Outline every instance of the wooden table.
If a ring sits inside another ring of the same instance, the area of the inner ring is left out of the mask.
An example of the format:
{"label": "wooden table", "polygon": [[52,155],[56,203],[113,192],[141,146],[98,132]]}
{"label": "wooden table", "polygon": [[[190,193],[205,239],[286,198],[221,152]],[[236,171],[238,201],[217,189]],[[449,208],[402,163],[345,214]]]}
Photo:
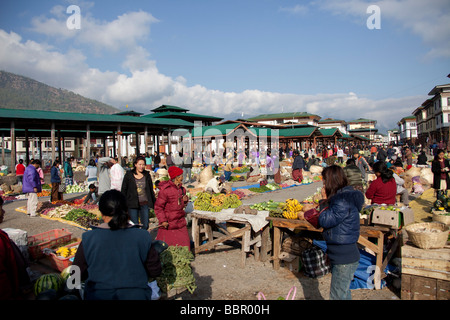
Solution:
{"label": "wooden table", "polygon": [[[249,222],[238,220],[229,219],[225,222],[233,224],[235,231],[230,232],[229,230],[220,223],[216,223],[216,218],[212,215],[207,215],[194,212],[191,214],[192,222],[192,236],[194,244],[194,253],[197,254],[203,251],[214,249],[218,244],[231,239],[235,240],[241,243],[241,267],[245,267],[247,253],[251,251],[252,245],[256,261],[266,261],[268,258],[267,252],[269,251],[268,244],[270,240],[269,231],[267,226],[256,232],[253,229]],[[214,227],[220,229],[222,232],[220,236],[214,236],[213,229]]]}
{"label": "wooden table", "polygon": [[[377,226],[362,226],[360,228],[360,236],[358,240],[358,243],[371,250],[374,254],[376,258],[376,265],[374,277],[374,285],[375,289],[381,289],[381,281],[386,275],[384,272],[388,262],[397,249],[399,237],[396,237],[393,245],[384,260],[383,259],[384,235],[391,232],[390,228]],[[272,257],[274,269],[279,269],[280,265],[281,241],[282,232],[281,231],[282,228],[313,231],[318,232],[322,232],[323,228],[316,228],[305,220],[279,218],[267,217],[266,219],[271,223],[274,229],[273,240],[273,250]],[[373,239],[372,238],[376,239],[376,244],[368,239]]]}

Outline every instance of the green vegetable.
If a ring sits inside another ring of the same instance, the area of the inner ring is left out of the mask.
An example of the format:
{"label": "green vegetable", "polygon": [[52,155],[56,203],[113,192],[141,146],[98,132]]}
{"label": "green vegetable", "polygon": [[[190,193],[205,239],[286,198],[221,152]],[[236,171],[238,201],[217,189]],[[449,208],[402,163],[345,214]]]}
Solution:
{"label": "green vegetable", "polygon": [[[158,285],[164,292],[169,291],[174,288],[180,288],[184,287],[192,294],[196,288],[195,280],[190,263],[195,258],[187,246],[170,246],[160,254],[160,259],[162,266],[162,272],[160,276],[156,278]],[[149,278],[149,282],[153,280]]]}

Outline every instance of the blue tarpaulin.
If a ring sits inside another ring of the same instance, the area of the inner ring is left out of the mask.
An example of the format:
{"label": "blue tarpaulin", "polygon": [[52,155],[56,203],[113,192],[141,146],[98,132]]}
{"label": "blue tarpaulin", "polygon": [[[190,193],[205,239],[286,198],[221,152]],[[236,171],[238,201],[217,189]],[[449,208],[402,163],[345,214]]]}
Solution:
{"label": "blue tarpaulin", "polygon": [[[376,263],[376,257],[373,255],[365,251],[360,249],[360,258],[358,267],[355,273],[353,281],[351,282],[350,289],[374,289],[374,284],[373,282]],[[313,240],[313,244],[320,248],[325,252],[327,248],[325,241]],[[394,271],[396,268],[388,263],[384,271],[386,274],[390,271]],[[381,279],[381,288],[383,288],[386,284],[385,280]]]}

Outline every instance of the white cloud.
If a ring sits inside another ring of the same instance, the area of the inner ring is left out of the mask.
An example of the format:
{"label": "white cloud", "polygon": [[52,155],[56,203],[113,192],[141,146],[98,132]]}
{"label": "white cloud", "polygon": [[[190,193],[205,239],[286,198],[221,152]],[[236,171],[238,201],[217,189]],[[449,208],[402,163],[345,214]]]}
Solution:
{"label": "white cloud", "polygon": [[367,7],[374,4],[380,7],[381,17],[381,27],[383,30],[383,20],[386,19],[400,25],[403,29],[407,30],[420,37],[426,45],[430,48],[426,58],[446,57],[450,57],[450,6],[448,0],[431,0],[427,1],[419,0],[383,0],[374,2],[365,0],[317,0],[312,3],[324,10],[329,11],[337,15],[344,15],[361,18],[359,22],[365,24],[366,20],[369,16],[366,12]]}
{"label": "white cloud", "polygon": [[90,46],[97,50],[110,50],[115,51],[126,48],[134,48],[138,42],[146,39],[150,33],[150,25],[159,21],[149,13],[141,11],[125,13],[119,16],[115,20],[108,22],[104,21],[100,21],[91,17],[88,12],[81,11],[81,18],[80,29],[71,30],[67,27],[66,22],[70,15],[66,14],[66,8],[59,5],[51,8],[52,17],[39,16],[32,19],[32,31],[62,40],[71,39],[75,39],[81,44],[85,44]]}
{"label": "white cloud", "polygon": [[[103,48],[119,49],[127,47],[125,58],[121,65],[127,72],[102,71],[87,64],[85,54],[79,50],[70,50],[64,53],[47,44],[28,40],[24,41],[17,33],[0,30],[0,69],[30,77],[56,87],[68,89],[87,97],[121,108],[128,104],[130,109],[148,114],[150,110],[163,104],[171,104],[187,108],[192,112],[227,117],[244,112],[244,117],[249,117],[264,113],[303,111],[316,114],[324,118],[329,117],[346,120],[351,120],[362,117],[376,119],[379,128],[390,129],[396,126],[396,122],[403,117],[410,115],[413,110],[424,101],[426,97],[407,97],[396,99],[373,100],[359,97],[355,92],[343,93],[321,93],[313,95],[287,94],[257,90],[245,90],[241,92],[227,92],[209,89],[201,85],[187,86],[186,79],[181,76],[174,79],[161,73],[147,50],[136,43],[149,35],[149,25],[156,20],[149,14],[142,12],[131,12],[121,16],[112,22],[99,23],[91,19],[82,25],[86,28],[76,39],[88,44],[97,39],[102,42]],[[66,33],[58,32],[50,33],[49,27],[62,18],[52,20],[41,17],[33,22],[40,31],[56,38],[64,38]],[[109,38],[101,40],[101,34]],[[122,25],[126,30],[120,30]],[[125,39],[128,33],[130,39]]]}

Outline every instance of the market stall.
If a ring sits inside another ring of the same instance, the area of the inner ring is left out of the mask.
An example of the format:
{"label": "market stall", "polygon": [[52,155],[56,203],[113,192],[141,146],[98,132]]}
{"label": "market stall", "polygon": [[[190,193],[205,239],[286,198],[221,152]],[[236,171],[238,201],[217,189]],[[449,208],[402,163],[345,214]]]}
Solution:
{"label": "market stall", "polygon": [[194,250],[195,254],[205,251],[213,249],[220,243],[230,240],[237,240],[241,245],[241,266],[245,268],[245,263],[247,255],[253,248],[255,259],[265,261],[267,257],[269,237],[266,218],[268,215],[268,211],[258,211],[254,214],[238,213],[234,213],[234,209],[229,209],[218,212],[195,211],[191,214],[192,222],[192,236],[194,243]]}

